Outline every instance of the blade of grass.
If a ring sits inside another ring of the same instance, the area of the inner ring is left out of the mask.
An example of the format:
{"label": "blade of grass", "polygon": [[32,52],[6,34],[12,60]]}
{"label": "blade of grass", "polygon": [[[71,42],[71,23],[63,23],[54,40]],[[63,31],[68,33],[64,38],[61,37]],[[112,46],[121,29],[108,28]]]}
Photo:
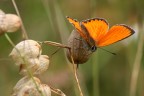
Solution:
{"label": "blade of grass", "polygon": [[98,58],[99,54],[98,56],[98,50],[96,54],[93,54],[92,59],[92,67],[93,81],[93,89],[92,87],[93,91],[93,96],[99,96],[99,70],[98,63],[99,65],[98,61],[99,63]]}
{"label": "blade of grass", "polygon": [[137,86],[138,77],[140,69],[140,66],[142,58],[143,52],[144,38],[144,32],[143,23],[143,19],[142,18],[138,18],[140,19],[138,23],[139,27],[139,37],[137,51],[135,57],[136,55],[134,62],[132,72],[130,84],[130,96],[136,96],[136,92]]}

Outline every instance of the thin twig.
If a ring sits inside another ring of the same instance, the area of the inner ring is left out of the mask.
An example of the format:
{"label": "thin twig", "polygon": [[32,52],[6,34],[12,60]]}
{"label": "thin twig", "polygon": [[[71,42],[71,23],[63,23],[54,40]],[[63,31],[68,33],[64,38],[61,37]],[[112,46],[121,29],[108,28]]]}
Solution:
{"label": "thin twig", "polygon": [[56,89],[50,86],[51,91],[55,93],[56,94],[60,95],[61,96],[66,96],[60,89]]}
{"label": "thin twig", "polygon": [[9,43],[14,47],[15,47],[15,45],[10,38],[6,32],[5,35],[5,36]]}
{"label": "thin twig", "polygon": [[71,49],[69,49],[71,59],[73,67],[74,72],[74,76],[79,90],[80,94],[80,96],[84,96],[81,89],[79,81],[77,76],[77,72],[74,62],[71,52]]}
{"label": "thin twig", "polygon": [[21,25],[22,33],[22,38],[25,39],[23,40],[28,39],[28,35],[27,34],[22,20],[20,15],[19,11],[15,2],[15,0],[12,0],[12,2],[17,14],[20,18],[21,19],[21,23],[22,27]]}
{"label": "thin twig", "polygon": [[43,41],[45,42],[41,42],[43,43],[54,46],[59,47],[66,48],[70,49],[70,47],[66,45],[60,43],[49,41]]}

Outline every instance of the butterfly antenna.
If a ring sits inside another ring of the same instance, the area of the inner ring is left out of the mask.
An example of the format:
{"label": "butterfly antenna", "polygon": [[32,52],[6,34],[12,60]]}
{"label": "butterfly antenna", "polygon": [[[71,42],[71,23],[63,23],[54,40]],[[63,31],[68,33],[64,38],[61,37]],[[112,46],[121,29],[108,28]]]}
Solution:
{"label": "butterfly antenna", "polygon": [[98,47],[101,49],[107,52],[112,54],[113,55],[117,55],[117,54],[109,51],[105,49]]}
{"label": "butterfly antenna", "polygon": [[56,49],[49,57],[51,59],[53,55],[57,53],[61,48],[60,47]]}

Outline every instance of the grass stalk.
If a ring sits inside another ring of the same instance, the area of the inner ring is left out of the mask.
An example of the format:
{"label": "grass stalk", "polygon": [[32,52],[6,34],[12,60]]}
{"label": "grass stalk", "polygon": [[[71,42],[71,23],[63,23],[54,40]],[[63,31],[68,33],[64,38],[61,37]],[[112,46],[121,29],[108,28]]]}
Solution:
{"label": "grass stalk", "polygon": [[137,85],[138,77],[140,69],[140,66],[142,58],[143,52],[144,38],[144,34],[143,21],[142,23],[143,19],[139,18],[140,19],[142,20],[138,20],[141,22],[138,22],[139,28],[139,37],[137,51],[135,57],[136,55],[134,62],[132,72],[130,84],[130,96],[136,96]]}
{"label": "grass stalk", "polygon": [[29,38],[28,37],[28,36],[25,28],[22,20],[18,9],[16,4],[15,0],[12,0],[12,2],[17,14],[20,18],[21,22],[22,35],[22,37],[24,40]]}

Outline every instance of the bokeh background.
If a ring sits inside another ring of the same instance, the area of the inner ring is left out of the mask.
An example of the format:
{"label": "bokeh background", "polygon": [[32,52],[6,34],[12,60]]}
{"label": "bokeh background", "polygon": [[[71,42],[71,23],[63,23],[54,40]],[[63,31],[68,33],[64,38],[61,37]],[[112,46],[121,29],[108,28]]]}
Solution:
{"label": "bokeh background", "polygon": [[[142,54],[144,51],[143,47],[144,39],[144,0],[15,0],[28,35],[30,39],[41,41],[52,41],[67,44],[67,40],[71,32],[75,28],[64,18],[67,16],[81,20],[96,17],[104,18],[108,21],[110,26],[117,24],[125,24],[131,26],[136,32],[134,35],[127,39],[112,45],[105,47],[105,49],[117,54],[116,56],[108,53],[100,49],[97,50],[86,63],[79,66],[78,73],[79,78],[82,90],[83,90],[84,96],[144,96],[144,55]],[[71,67],[73,66],[68,63],[64,51],[66,50],[62,49],[53,56],[49,68],[46,72],[39,77],[42,82],[54,87],[62,90],[68,96],[80,96],[76,85]],[[19,70],[12,60],[9,56],[9,54],[13,48],[5,37],[3,34],[0,38],[0,96],[8,96],[11,94],[12,90],[15,85],[22,77],[19,73]],[[11,0],[0,0],[0,9],[7,13],[16,13],[13,5]],[[138,69],[137,86],[133,89],[137,90],[135,95],[130,95],[130,91],[132,84],[130,83],[131,81],[132,74],[135,70],[134,66],[136,66]],[[16,44],[22,40],[21,30],[17,31],[18,32],[8,34],[12,41]],[[42,54],[46,54],[51,55],[57,48],[53,46],[42,45],[43,50]],[[51,96],[59,96],[54,94]]]}

